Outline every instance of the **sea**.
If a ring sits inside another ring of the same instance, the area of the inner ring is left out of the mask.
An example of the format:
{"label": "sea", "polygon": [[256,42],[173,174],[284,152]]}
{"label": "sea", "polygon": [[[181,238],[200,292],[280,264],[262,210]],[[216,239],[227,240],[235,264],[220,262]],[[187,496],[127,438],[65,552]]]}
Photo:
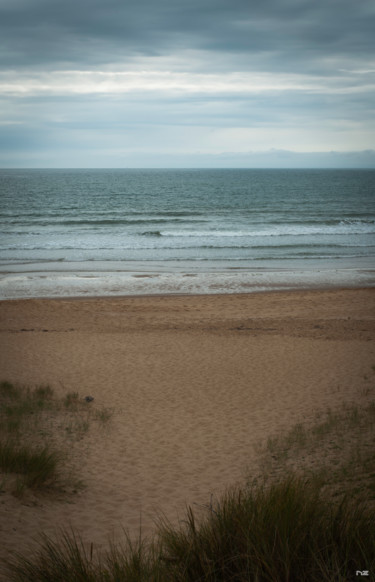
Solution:
{"label": "sea", "polygon": [[131,295],[238,293],[301,288],[366,287],[375,285],[375,170],[199,169],[47,169],[1,169],[0,177],[0,299],[47,297],[116,296]]}

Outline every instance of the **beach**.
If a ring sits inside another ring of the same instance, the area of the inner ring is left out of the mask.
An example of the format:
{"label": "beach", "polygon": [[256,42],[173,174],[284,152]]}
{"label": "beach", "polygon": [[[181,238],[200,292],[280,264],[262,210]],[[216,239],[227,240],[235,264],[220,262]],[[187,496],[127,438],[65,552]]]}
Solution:
{"label": "beach", "polygon": [[58,394],[75,391],[83,399],[90,394],[94,399],[88,406],[109,408],[113,414],[105,428],[93,426],[72,449],[72,463],[86,487],[74,494],[59,497],[36,495],[18,499],[5,490],[0,496],[0,558],[5,559],[11,551],[28,552],[41,532],[54,536],[59,527],[71,527],[97,547],[106,546],[109,538],[118,538],[125,527],[134,537],[141,531],[150,535],[160,514],[176,523],[187,505],[209,503],[211,494],[217,496],[230,486],[257,472],[256,457],[259,444],[296,423],[312,421],[317,412],[336,409],[344,403],[361,403],[374,394],[375,338],[375,290],[371,288],[304,290],[244,294],[111,297],[9,300],[0,302],[1,324],[1,379],[28,385],[50,384]]}

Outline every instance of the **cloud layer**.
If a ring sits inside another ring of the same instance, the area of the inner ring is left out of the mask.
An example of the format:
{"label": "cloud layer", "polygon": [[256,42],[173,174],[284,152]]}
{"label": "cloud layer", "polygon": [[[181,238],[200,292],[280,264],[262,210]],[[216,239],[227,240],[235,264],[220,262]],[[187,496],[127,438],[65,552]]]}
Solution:
{"label": "cloud layer", "polygon": [[[344,159],[355,166],[374,164],[373,156],[375,128],[374,102],[375,88],[375,5],[373,0],[350,1],[346,0],[264,0],[260,3],[248,0],[192,0],[188,3],[177,0],[139,0],[135,4],[118,0],[67,0],[63,3],[52,0],[2,0],[0,11],[0,166],[85,166],[216,165],[245,166],[263,162],[264,155],[270,165],[299,164],[303,152],[306,165],[322,165],[322,153],[327,152],[326,161],[337,165],[344,158],[328,152],[364,152]],[[279,156],[274,151],[291,151],[297,155]]]}

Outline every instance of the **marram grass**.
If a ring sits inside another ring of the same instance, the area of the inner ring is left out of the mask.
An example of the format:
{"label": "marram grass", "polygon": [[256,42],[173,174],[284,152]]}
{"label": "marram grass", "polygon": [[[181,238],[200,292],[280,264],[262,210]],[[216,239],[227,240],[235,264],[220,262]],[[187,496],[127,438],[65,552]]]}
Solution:
{"label": "marram grass", "polygon": [[355,572],[366,570],[375,573],[375,542],[374,513],[357,503],[352,503],[348,497],[337,505],[330,504],[321,497],[319,488],[316,484],[294,476],[289,476],[282,481],[229,490],[214,506],[210,506],[204,516],[195,514],[192,508],[187,509],[185,518],[177,528],[166,522],[160,523],[154,540],[148,543],[139,540],[133,543],[127,537],[123,545],[112,545],[106,553],[97,554],[91,545],[88,549],[72,532],[64,532],[56,542],[44,537],[37,552],[30,559],[22,556],[15,557],[10,564],[10,581],[15,582],[202,582],[344,582],[358,579]]}
{"label": "marram grass", "polygon": [[5,473],[14,473],[22,476],[22,484],[33,489],[39,488],[51,483],[56,480],[61,456],[55,451],[51,451],[47,445],[41,448],[34,448],[27,445],[22,446],[10,441],[3,443],[0,442],[0,470]]}
{"label": "marram grass", "polygon": [[[64,462],[68,456],[67,451],[87,433],[92,421],[103,426],[107,424],[113,413],[111,409],[90,406],[77,392],[71,392],[61,397],[55,396],[54,391],[48,384],[32,387],[11,383],[7,381],[0,381],[0,472],[7,489],[12,488],[13,495],[20,496],[24,493],[26,488],[45,492],[50,485],[63,485],[66,480],[64,476]],[[57,448],[49,443],[57,441],[60,443]]]}
{"label": "marram grass", "polygon": [[[64,531],[56,538],[42,537],[39,546],[31,555],[14,555],[9,562],[9,582],[349,582],[363,578],[358,573],[369,572],[371,578],[375,572],[375,511],[362,477],[372,478],[373,456],[364,450],[353,467],[352,456],[343,455],[346,437],[356,447],[373,443],[374,404],[370,403],[368,407],[360,411],[352,409],[331,413],[313,427],[296,426],[285,437],[268,444],[269,451],[282,465],[283,471],[263,480],[258,479],[239,488],[230,489],[214,503],[210,503],[203,512],[189,507],[178,527],[162,519],[159,523],[154,538],[148,541],[140,537],[134,541],[126,534],[122,543],[111,543],[107,551],[97,552],[91,543],[86,544],[74,531]],[[297,451],[307,457],[325,450],[328,442],[340,445],[339,457],[343,459],[342,471],[350,466],[351,477],[346,488],[337,496],[327,495],[327,481],[335,490],[339,485],[338,476],[321,478],[309,470],[297,474],[287,467],[285,459]],[[17,388],[7,383],[1,387],[3,401],[18,400]],[[80,406],[78,395],[72,392],[64,401],[63,408],[73,410]],[[12,444],[9,452],[3,447],[3,459],[22,452]],[[45,391],[37,397],[52,397]],[[48,449],[43,453],[48,458]]]}

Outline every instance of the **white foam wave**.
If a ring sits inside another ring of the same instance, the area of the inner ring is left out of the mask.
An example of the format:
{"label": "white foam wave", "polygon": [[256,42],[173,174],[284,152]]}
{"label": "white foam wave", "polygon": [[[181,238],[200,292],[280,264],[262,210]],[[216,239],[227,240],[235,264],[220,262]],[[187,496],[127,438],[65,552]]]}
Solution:
{"label": "white foam wave", "polygon": [[338,235],[369,234],[375,234],[375,223],[367,222],[341,222],[336,225],[278,225],[252,230],[164,230],[160,231],[160,236],[177,237],[194,237],[198,238],[203,237],[210,238],[215,237],[270,237],[291,236]]}

